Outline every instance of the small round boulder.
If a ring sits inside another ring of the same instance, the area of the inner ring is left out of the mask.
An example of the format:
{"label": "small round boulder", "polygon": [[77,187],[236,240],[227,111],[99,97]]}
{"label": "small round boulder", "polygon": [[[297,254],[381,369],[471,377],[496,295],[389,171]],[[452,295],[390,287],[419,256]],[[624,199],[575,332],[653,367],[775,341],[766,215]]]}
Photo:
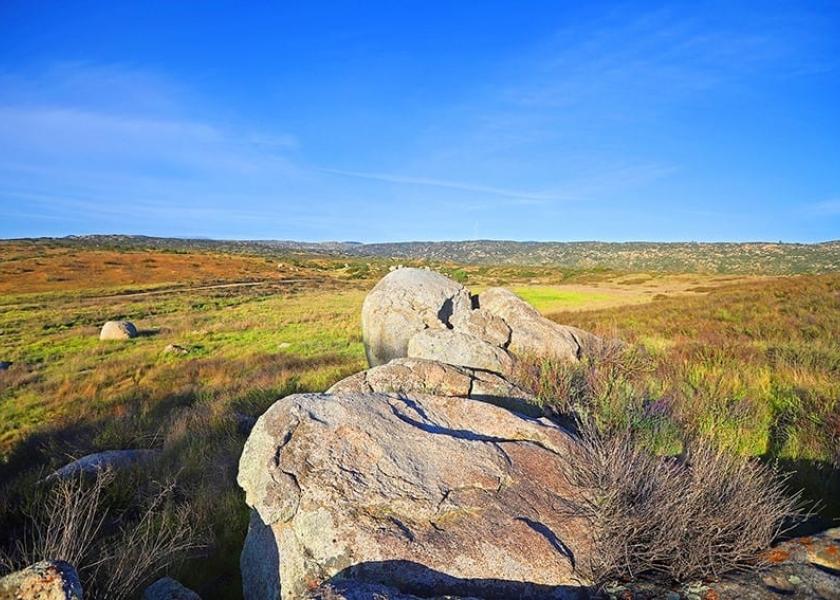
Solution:
{"label": "small round boulder", "polygon": [[138,333],[134,324],[128,321],[108,321],[102,327],[99,338],[101,340],[125,340],[137,337]]}

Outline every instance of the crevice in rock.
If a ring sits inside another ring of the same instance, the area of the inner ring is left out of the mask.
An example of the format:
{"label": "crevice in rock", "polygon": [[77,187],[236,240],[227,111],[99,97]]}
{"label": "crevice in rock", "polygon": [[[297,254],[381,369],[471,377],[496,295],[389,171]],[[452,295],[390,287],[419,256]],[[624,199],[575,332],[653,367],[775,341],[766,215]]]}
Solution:
{"label": "crevice in rock", "polygon": [[300,420],[295,420],[291,426],[286,430],[281,441],[276,447],[273,459],[275,467],[279,469],[280,461],[280,457],[283,449],[291,440],[297,428],[300,424]]}
{"label": "crevice in rock", "polygon": [[[539,441],[531,439],[504,438],[504,437],[481,434],[470,430],[460,429],[453,429],[436,424],[430,421],[423,412],[418,413],[427,418],[428,422],[424,423],[411,418],[411,417],[400,412],[397,407],[389,403],[392,413],[400,420],[427,433],[439,435],[445,435],[457,439],[472,441],[496,443],[529,443],[558,456],[562,456],[559,452]],[[408,399],[400,397],[398,399],[406,402]]]}
{"label": "crevice in rock", "polygon": [[575,353],[575,357],[579,360],[583,357],[583,346],[581,342],[576,335],[572,331],[568,330],[570,336],[576,345]]}
{"label": "crevice in rock", "polygon": [[411,529],[407,526],[400,520],[395,517],[390,517],[390,521],[397,527],[409,542],[414,542],[416,538]]}
{"label": "crevice in rock", "polygon": [[505,450],[498,444],[492,444],[503,458],[506,463],[509,467],[513,467],[513,461]]}
{"label": "crevice in rock", "polygon": [[557,552],[564,556],[570,563],[572,569],[576,569],[575,556],[571,549],[545,524],[539,521],[535,521],[526,517],[517,517],[515,520],[525,523],[527,526],[547,540]]}

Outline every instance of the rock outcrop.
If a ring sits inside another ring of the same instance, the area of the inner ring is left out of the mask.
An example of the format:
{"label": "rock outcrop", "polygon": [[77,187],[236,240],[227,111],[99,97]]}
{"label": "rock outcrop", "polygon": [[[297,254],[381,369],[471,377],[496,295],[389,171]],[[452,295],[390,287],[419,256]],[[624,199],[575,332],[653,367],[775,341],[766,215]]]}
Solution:
{"label": "rock outcrop", "polygon": [[[284,600],[301,597],[311,588],[334,577],[388,585],[404,593],[425,596],[452,594],[490,598],[574,598],[584,583],[577,566],[588,562],[590,534],[585,523],[564,513],[564,502],[575,500],[577,492],[567,484],[559,459],[575,441],[566,431],[544,419],[531,419],[484,402],[461,398],[416,395],[337,393],[293,395],[275,403],[256,423],[241,457],[238,481],[260,522],[251,526],[243,555],[243,576],[247,600],[272,596],[248,591],[279,585]],[[266,557],[277,557],[277,578],[265,583]]]}
{"label": "rock outcrop", "polygon": [[363,337],[369,364],[373,366],[383,365],[396,358],[408,357],[421,358],[506,374],[511,372],[516,355],[574,361],[596,349],[601,344],[598,337],[577,328],[561,325],[543,317],[538,311],[507,289],[492,288],[473,298],[461,284],[428,270],[404,268],[393,271],[383,278],[366,297],[362,313]]}
{"label": "rock outcrop", "polygon": [[201,600],[200,596],[196,593],[170,577],[164,577],[159,579],[145,589],[142,600]]}
{"label": "rock outcrop", "polygon": [[42,561],[21,570],[0,578],[0,600],[82,600],[83,596],[82,589],[77,572],[73,566],[63,561]]}
{"label": "rock outcrop", "polygon": [[593,525],[576,516],[574,506],[584,499],[566,478],[577,440],[563,428],[541,417],[533,397],[509,380],[520,357],[539,357],[573,361],[599,348],[602,340],[584,331],[552,322],[507,289],[491,288],[476,298],[455,282],[424,269],[397,269],[381,280],[365,301],[363,319],[364,340],[371,368],[336,383],[326,394],[297,394],[276,402],[254,425],[241,456],[238,481],[253,512],[240,562],[245,600],[309,599],[328,600],[480,600],[606,597],[620,599],[687,598],[693,599],[840,598],[840,530],[783,544],[768,553],[769,568],[713,583],[671,588],[638,582],[610,585],[596,593],[584,576],[591,561]]}
{"label": "rock outcrop", "polygon": [[101,340],[125,340],[137,337],[138,333],[134,324],[128,321],[108,321],[102,327],[99,338]]}
{"label": "rock outcrop", "polygon": [[362,326],[364,343],[369,365],[377,366],[407,355],[408,342],[415,333],[428,329],[446,329],[454,315],[471,309],[471,297],[462,285],[440,274],[422,269],[404,268],[393,271],[381,279],[366,297],[362,309]]}
{"label": "rock outcrop", "polygon": [[536,309],[507,289],[496,287],[482,292],[478,297],[478,307],[500,318],[512,329],[508,348],[514,354],[569,360],[576,360],[596,347],[600,339],[587,332],[573,327],[561,325],[542,316]]}

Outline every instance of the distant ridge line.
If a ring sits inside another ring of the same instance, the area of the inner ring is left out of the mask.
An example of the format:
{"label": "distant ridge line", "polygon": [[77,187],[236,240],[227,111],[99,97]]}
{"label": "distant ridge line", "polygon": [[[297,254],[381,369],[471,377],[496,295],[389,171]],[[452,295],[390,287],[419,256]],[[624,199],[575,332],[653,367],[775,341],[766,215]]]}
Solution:
{"label": "distant ridge line", "polygon": [[69,236],[61,238],[29,238],[5,241],[0,243],[25,243],[133,250],[198,251],[261,255],[302,254],[365,259],[379,259],[485,265],[507,265],[577,269],[599,268],[620,271],[702,272],[744,274],[783,274],[840,272],[840,240],[811,243],[787,242],[647,242],[643,241],[615,242],[584,241],[562,242],[482,240],[363,243],[354,241],[302,242],[291,240],[228,240],[175,238],[135,235],[97,234]]}

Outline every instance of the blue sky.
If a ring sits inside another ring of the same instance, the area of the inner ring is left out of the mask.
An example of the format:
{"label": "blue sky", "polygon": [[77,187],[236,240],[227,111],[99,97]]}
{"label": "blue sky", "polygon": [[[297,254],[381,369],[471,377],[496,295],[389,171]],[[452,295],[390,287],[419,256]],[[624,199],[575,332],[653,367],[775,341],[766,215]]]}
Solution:
{"label": "blue sky", "polygon": [[237,238],[382,241],[490,238],[528,240],[752,240],[817,241],[840,238],[840,5],[836,2],[696,2],[667,5],[641,2],[287,2],[44,2],[0,1],[0,237],[108,233]]}

